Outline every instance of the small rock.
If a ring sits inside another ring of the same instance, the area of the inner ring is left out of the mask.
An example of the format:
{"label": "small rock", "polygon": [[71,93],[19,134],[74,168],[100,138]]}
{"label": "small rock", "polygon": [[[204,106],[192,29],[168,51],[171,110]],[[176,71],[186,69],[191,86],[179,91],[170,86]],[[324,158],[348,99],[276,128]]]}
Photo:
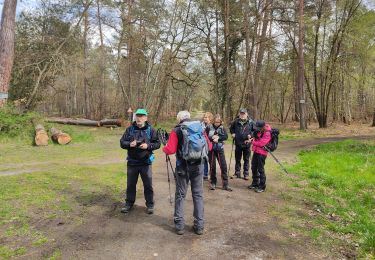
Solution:
{"label": "small rock", "polygon": [[158,253],[154,253],[153,256],[156,257],[158,256]]}

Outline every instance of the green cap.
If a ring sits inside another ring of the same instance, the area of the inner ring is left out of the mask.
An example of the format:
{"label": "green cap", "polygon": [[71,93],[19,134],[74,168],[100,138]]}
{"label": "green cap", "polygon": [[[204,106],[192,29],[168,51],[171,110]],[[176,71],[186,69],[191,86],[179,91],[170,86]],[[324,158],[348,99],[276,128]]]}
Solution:
{"label": "green cap", "polygon": [[148,114],[146,110],[144,109],[136,109],[138,110],[134,113],[137,115],[143,115],[147,116]]}

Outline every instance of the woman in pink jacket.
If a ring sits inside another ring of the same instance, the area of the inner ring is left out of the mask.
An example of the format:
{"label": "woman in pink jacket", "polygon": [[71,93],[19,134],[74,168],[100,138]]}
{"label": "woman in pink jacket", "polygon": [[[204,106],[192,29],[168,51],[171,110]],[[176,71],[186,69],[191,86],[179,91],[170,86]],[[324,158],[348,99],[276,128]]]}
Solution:
{"label": "woman in pink jacket", "polygon": [[255,128],[254,137],[250,138],[250,135],[248,140],[252,143],[252,147],[253,155],[251,164],[252,176],[252,184],[247,188],[254,189],[258,193],[264,192],[266,188],[266,177],[264,167],[265,163],[268,153],[263,147],[269,143],[271,139],[271,127],[262,120],[256,121]]}

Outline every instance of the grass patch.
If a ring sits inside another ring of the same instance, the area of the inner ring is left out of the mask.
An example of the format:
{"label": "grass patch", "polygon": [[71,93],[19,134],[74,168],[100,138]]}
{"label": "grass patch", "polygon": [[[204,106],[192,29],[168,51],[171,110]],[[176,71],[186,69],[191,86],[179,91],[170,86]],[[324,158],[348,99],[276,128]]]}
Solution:
{"label": "grass patch", "polygon": [[[303,190],[305,197],[309,204],[314,206],[319,215],[312,218],[317,227],[310,231],[310,236],[315,239],[319,239],[325,230],[338,234],[339,236],[350,237],[351,243],[359,245],[358,252],[360,256],[370,255],[375,256],[375,219],[374,215],[375,209],[375,143],[366,143],[349,140],[340,142],[320,145],[313,150],[299,153],[299,163],[291,167],[291,171],[296,173],[308,181],[308,185]],[[292,186],[297,187],[297,183],[291,183]]]}
{"label": "grass patch", "polygon": [[[124,129],[113,129],[95,128],[61,125],[60,129],[70,133],[77,142],[65,146],[51,145],[44,147],[34,147],[27,143],[12,139],[0,146],[0,165],[4,166],[0,171],[17,171],[21,169],[32,169],[34,172],[11,176],[0,176],[0,240],[2,244],[0,251],[0,259],[6,259],[42,248],[53,246],[55,239],[48,232],[48,225],[56,225],[56,221],[61,221],[75,225],[84,222],[91,210],[95,210],[96,207],[107,207],[122,200],[126,184],[126,176],[124,172],[124,162],[111,162],[117,158],[121,161],[125,156],[126,152],[119,147],[119,141]],[[49,259],[60,259],[62,253],[58,250],[45,257]]]}
{"label": "grass patch", "polygon": [[15,108],[9,105],[8,105],[1,109],[0,110],[0,140],[3,142],[16,139],[23,141],[28,140],[32,140],[34,133],[33,120],[38,122],[42,120],[42,116],[34,112],[30,112],[24,113],[20,112]]}
{"label": "grass patch", "polygon": [[26,249],[24,247],[14,248],[10,248],[6,246],[0,246],[0,257],[4,259],[8,259],[25,254],[26,253]]}

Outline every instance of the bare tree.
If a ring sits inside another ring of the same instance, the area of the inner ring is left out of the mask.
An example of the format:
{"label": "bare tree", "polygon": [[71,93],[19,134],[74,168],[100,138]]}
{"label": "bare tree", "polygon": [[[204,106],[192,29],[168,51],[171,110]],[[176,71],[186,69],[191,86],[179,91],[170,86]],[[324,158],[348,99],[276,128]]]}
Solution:
{"label": "bare tree", "polygon": [[15,16],[16,12],[17,0],[5,0],[4,2],[2,14],[1,18],[0,39],[0,107],[2,107],[6,101],[8,97],[8,93],[9,85],[13,63],[14,53],[14,46],[15,24]]}

